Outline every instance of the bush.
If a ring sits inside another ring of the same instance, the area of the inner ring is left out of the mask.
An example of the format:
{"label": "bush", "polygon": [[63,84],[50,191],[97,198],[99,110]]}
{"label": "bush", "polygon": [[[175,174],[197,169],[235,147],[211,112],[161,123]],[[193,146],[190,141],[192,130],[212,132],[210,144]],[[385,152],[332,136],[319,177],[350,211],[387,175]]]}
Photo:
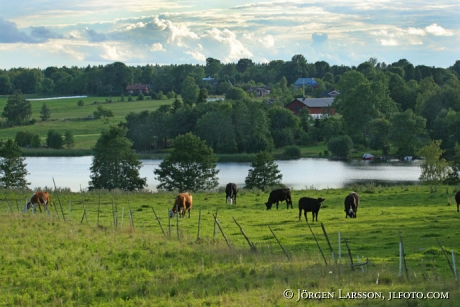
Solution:
{"label": "bush", "polygon": [[48,133],[46,141],[46,145],[47,144],[49,148],[58,149],[62,149],[63,147],[64,141],[62,135],[54,130],[49,130]]}
{"label": "bush", "polygon": [[34,133],[27,131],[18,131],[16,134],[15,138],[15,142],[16,142],[18,146],[23,147],[27,146],[31,144],[31,140],[34,135]]}
{"label": "bush", "polygon": [[30,142],[30,146],[33,148],[37,148],[41,147],[41,139],[39,135],[38,134],[34,134],[31,139]]}
{"label": "bush", "polygon": [[84,101],[83,100],[79,100],[77,103],[77,106],[81,106],[79,107],[84,106]]}
{"label": "bush", "polygon": [[301,156],[301,151],[299,147],[297,146],[286,146],[284,150],[282,155],[284,159],[299,159]]}
{"label": "bush", "polygon": [[343,135],[335,137],[334,137],[329,140],[328,145],[328,150],[334,155],[340,158],[347,158],[353,147],[353,143],[351,139],[348,135]]}

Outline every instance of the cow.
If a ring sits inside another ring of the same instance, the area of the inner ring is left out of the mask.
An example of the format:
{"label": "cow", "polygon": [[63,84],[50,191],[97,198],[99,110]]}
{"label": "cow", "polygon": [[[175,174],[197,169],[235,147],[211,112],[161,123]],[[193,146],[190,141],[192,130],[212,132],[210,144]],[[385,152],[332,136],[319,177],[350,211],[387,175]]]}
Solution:
{"label": "cow", "polygon": [[234,183],[228,183],[226,186],[226,198],[227,204],[231,204],[234,202],[235,206],[236,205],[236,201],[238,189],[237,185]]}
{"label": "cow", "polygon": [[350,217],[351,218],[356,218],[357,216],[357,212],[359,204],[360,199],[358,194],[355,192],[353,192],[346,196],[344,203],[345,205],[346,218]]}
{"label": "cow", "polygon": [[457,212],[459,212],[460,202],[460,190],[458,191],[457,192],[455,196],[455,198],[457,206]]}
{"label": "cow", "polygon": [[281,189],[276,189],[271,191],[269,197],[268,201],[265,203],[268,211],[269,210],[271,209],[273,204],[276,203],[276,208],[278,209],[279,202],[282,201],[286,201],[288,210],[290,204],[292,210],[293,206],[292,205],[291,193],[289,188],[283,188]]}
{"label": "cow", "polygon": [[169,217],[172,218],[175,214],[179,213],[182,219],[183,217],[184,219],[186,211],[188,210],[188,216],[190,219],[190,211],[192,207],[192,200],[193,202],[192,195],[189,193],[180,193],[180,194],[176,196],[173,208],[169,211]]}
{"label": "cow", "polygon": [[304,211],[304,215],[307,222],[308,222],[307,216],[307,212],[312,212],[312,217],[313,221],[315,221],[315,217],[316,215],[316,220],[317,222],[318,213],[322,204],[322,202],[326,199],[322,198],[316,198],[318,199],[307,197],[304,197],[300,198],[298,203],[299,209],[299,222],[301,219],[301,214],[303,209]]}
{"label": "cow", "polygon": [[39,191],[35,193],[34,193],[28,202],[26,206],[26,207],[28,211],[31,207],[32,208],[34,212],[37,205],[40,211],[41,213],[42,211],[41,207],[43,204],[44,209],[48,211],[48,203],[51,207],[52,205],[49,192],[43,191]]}

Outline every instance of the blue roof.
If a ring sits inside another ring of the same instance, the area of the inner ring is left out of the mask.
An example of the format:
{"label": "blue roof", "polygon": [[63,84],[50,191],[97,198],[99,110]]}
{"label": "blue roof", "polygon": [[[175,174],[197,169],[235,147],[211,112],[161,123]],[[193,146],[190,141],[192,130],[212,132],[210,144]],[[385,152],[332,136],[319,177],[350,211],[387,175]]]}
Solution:
{"label": "blue roof", "polygon": [[317,85],[317,82],[312,78],[298,78],[296,82],[293,84],[296,86],[302,86],[304,85],[309,86],[313,86]]}

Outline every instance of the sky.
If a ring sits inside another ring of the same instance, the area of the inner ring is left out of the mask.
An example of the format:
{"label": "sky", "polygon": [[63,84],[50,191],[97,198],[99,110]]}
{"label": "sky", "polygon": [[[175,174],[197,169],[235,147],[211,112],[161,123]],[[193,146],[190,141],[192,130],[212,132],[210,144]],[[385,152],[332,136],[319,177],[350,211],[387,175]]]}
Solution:
{"label": "sky", "polygon": [[415,1],[315,0],[248,1],[236,0],[185,1],[179,0],[18,0],[14,1],[0,0],[0,69],[19,68],[45,68],[50,66],[85,67],[89,65],[104,65],[119,61],[131,66],[182,64],[206,64],[206,58],[211,57],[225,63],[237,63],[240,58],[248,58],[257,63],[267,63],[273,60],[289,61],[294,55],[301,54],[311,63],[325,61],[332,65],[357,66],[373,57],[379,62],[389,64],[405,59],[414,65],[423,65],[447,68],[460,59],[460,0]]}

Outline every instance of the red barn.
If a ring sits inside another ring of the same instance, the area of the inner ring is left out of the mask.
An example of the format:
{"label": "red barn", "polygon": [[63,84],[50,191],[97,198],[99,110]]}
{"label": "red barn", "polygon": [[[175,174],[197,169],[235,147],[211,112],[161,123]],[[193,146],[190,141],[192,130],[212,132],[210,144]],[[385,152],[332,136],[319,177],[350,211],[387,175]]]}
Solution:
{"label": "red barn", "polygon": [[330,97],[326,98],[297,98],[285,106],[285,107],[293,112],[296,116],[302,108],[308,108],[310,114],[314,117],[322,117],[324,114],[333,115],[335,114],[334,110],[332,107],[332,103],[335,97]]}
{"label": "red barn", "polygon": [[131,85],[127,85],[126,90],[129,94],[137,94],[141,93],[144,95],[148,95],[150,91],[150,86],[146,84],[133,84]]}

